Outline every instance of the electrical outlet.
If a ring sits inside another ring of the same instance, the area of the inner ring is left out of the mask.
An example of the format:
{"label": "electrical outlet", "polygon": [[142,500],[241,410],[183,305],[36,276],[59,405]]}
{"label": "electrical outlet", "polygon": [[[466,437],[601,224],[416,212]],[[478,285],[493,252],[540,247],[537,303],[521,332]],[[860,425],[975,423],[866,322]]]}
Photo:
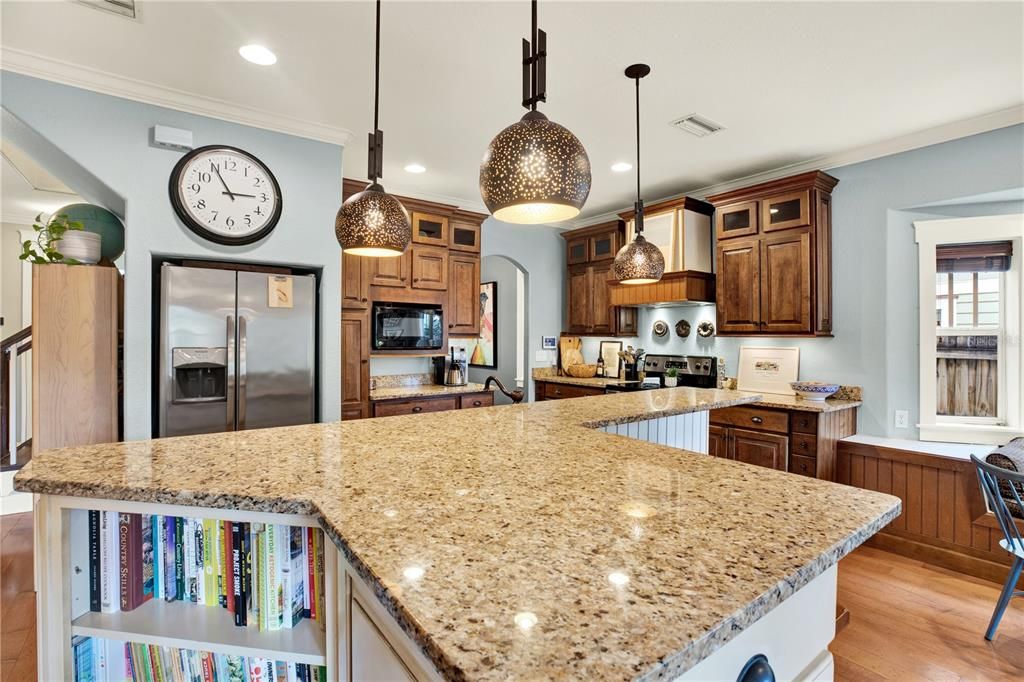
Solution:
{"label": "electrical outlet", "polygon": [[894,428],[903,429],[909,428],[909,410],[900,410],[896,409],[894,415]]}

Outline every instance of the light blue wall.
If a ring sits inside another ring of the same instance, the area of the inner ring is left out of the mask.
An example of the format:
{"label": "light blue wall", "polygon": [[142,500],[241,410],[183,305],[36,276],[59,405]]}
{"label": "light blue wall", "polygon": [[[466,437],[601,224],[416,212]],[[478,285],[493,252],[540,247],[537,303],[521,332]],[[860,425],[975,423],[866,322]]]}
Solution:
{"label": "light blue wall", "polygon": [[[502,256],[490,255],[482,258],[481,267],[481,282],[497,282],[497,369],[469,368],[469,381],[482,383],[491,375],[496,375],[509,390],[516,388],[517,351],[525,351],[517,338],[517,278],[519,271],[513,262]],[[512,401],[498,391],[495,395],[495,404],[508,404]]]}
{"label": "light blue wall", "polygon": [[[341,199],[342,147],[130,101],[3,71],[0,98],[4,108],[123,198],[126,229],[124,367],[124,422],[126,439],[148,438],[151,432],[151,387],[152,259],[154,255],[200,257],[322,268],[320,308],[320,378],[321,420],[330,421],[340,418],[340,258],[332,224]],[[168,199],[168,177],[182,153],[149,147],[149,131],[155,123],[193,131],[195,146],[222,143],[246,149],[267,163],[279,181],[284,201],[280,223],[271,235],[259,243],[243,247],[227,247],[209,243],[191,234],[176,217]],[[56,176],[64,178],[61,167],[49,167]]]}
{"label": "light blue wall", "polygon": [[[653,352],[708,354],[726,358],[728,375],[735,376],[740,345],[797,346],[801,349],[800,378],[832,381],[864,387],[865,404],[860,412],[859,431],[875,435],[917,439],[917,428],[895,430],[892,419],[894,409],[909,409],[912,425],[918,422],[918,293],[917,252],[912,223],[914,219],[964,215],[987,215],[1024,212],[1023,201],[981,201],[990,195],[1019,196],[1024,184],[1024,124],[828,171],[840,180],[833,196],[833,299],[834,339],[716,338],[711,342],[692,336],[684,342],[671,333],[663,339],[654,339],[650,331],[654,321],[662,318],[673,326],[678,319],[686,318],[695,326],[700,319],[715,319],[714,307],[643,310],[640,317],[641,338],[623,340]],[[586,358],[596,358],[597,339],[584,343]]]}

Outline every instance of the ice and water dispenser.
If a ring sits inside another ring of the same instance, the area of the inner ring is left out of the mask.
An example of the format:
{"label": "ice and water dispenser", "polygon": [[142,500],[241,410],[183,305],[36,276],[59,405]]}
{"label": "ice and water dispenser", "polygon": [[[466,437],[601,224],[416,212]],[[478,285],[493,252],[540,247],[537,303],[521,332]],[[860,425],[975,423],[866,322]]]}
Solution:
{"label": "ice and water dispenser", "polygon": [[212,402],[226,399],[227,375],[227,350],[224,346],[210,348],[172,348],[172,363],[174,379],[174,403]]}

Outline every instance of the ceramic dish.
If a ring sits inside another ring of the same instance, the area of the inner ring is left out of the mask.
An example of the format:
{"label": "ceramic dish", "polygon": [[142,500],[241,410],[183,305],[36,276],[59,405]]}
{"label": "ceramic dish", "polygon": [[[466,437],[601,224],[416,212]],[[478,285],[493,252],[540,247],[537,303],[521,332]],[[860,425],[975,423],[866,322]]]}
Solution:
{"label": "ceramic dish", "polygon": [[807,400],[816,401],[823,401],[839,390],[840,386],[836,384],[812,381],[796,381],[789,384],[799,396]]}

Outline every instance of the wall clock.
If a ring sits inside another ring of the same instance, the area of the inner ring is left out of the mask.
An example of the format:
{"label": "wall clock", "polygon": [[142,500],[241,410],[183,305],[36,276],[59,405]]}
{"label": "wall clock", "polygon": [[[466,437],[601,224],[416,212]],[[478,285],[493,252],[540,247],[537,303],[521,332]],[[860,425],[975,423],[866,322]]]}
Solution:
{"label": "wall clock", "polygon": [[212,145],[194,149],[179,160],[170,174],[169,189],[171,201],[176,213],[189,229],[201,237],[219,244],[234,245],[250,244],[267,236],[276,226],[281,215],[282,201],[279,184],[269,168],[256,157],[241,149],[222,145]]}

